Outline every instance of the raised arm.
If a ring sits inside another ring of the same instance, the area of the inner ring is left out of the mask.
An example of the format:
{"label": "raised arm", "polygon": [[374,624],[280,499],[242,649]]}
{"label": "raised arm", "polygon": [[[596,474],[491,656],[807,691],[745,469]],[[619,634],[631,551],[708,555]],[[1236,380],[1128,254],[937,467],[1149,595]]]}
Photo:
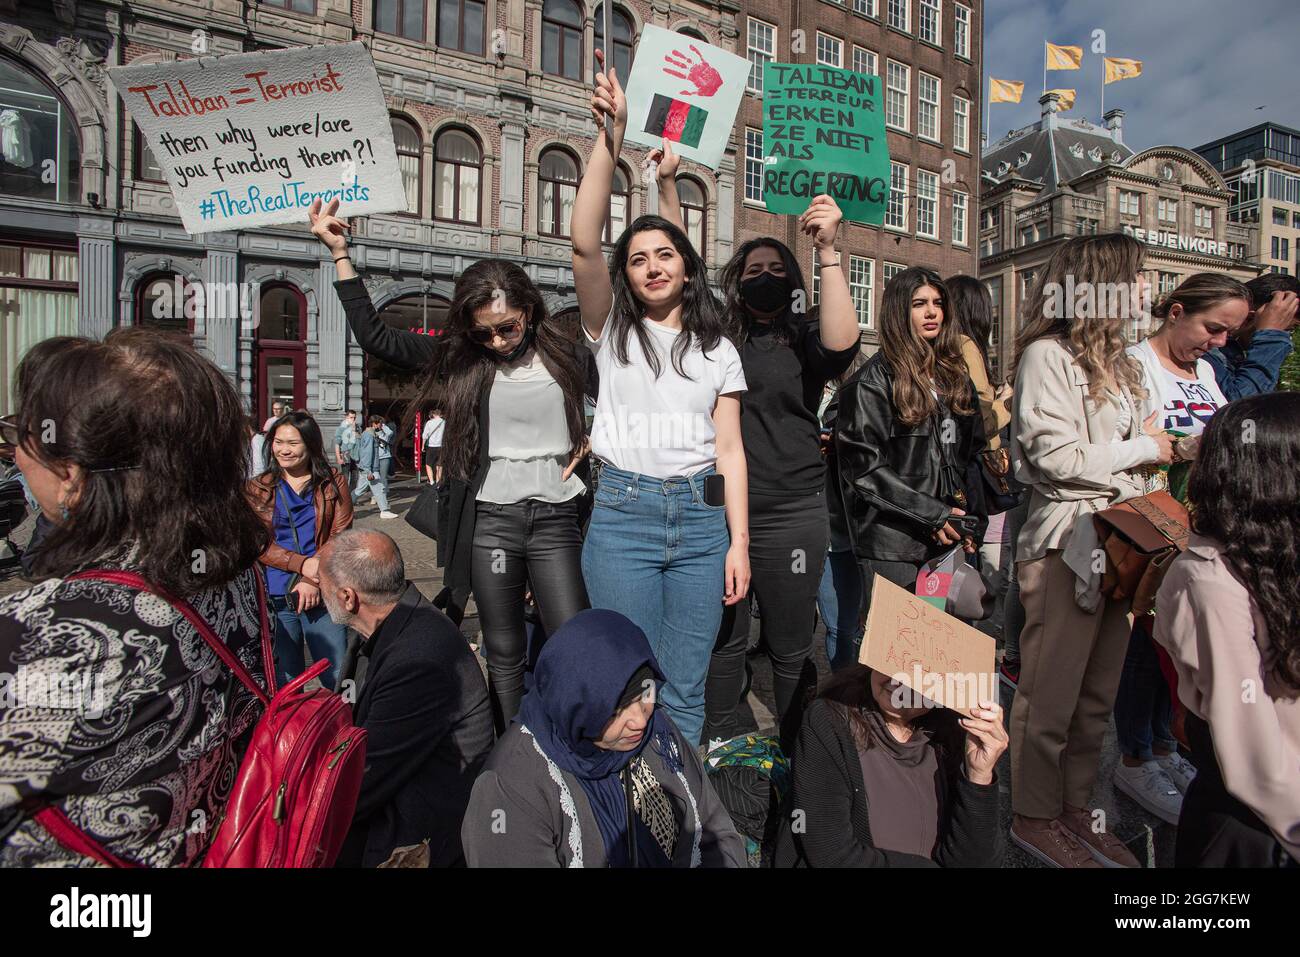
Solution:
{"label": "raised arm", "polygon": [[856,345],[860,335],[856,313],[840,254],[835,251],[835,244],[843,214],[831,196],[823,194],[814,198],[808,208],[799,218],[799,228],[812,238],[820,270],[819,328],[821,344],[827,351],[840,352]]}
{"label": "raised arm", "polygon": [[[647,157],[647,163],[657,163],[656,178],[658,189],[659,215],[686,233],[676,181],[680,159],[672,150],[670,141],[665,138],[662,147],[651,151]],[[696,250],[703,255],[704,250]]]}
{"label": "raised arm", "polygon": [[[585,172],[579,186],[571,219],[572,260],[582,325],[592,338],[599,339],[612,305],[612,288],[602,246],[602,237],[609,210],[612,182],[626,127],[627,113],[626,99],[613,67],[605,72],[603,51],[597,50],[596,56],[602,68],[596,75],[596,86],[591,99],[591,111],[597,126],[597,133]],[[612,120],[611,129],[606,129],[606,117]]]}

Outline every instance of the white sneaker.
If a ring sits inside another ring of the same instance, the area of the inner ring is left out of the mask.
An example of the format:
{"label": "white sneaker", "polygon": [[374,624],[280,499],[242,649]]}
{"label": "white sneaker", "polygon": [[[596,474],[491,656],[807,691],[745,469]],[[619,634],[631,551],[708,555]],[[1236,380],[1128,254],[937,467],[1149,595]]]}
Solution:
{"label": "white sneaker", "polygon": [[1156,761],[1181,794],[1186,794],[1191,782],[1197,773],[1194,766],[1177,752],[1172,752],[1171,754],[1157,757]]}
{"label": "white sneaker", "polygon": [[397,513],[390,511],[382,511],[379,516],[382,519],[392,519],[400,517]]}
{"label": "white sneaker", "polygon": [[1180,816],[1183,798],[1181,793],[1157,761],[1151,760],[1136,768],[1121,763],[1116,767],[1113,780],[1115,787],[1126,794],[1147,811],[1167,822],[1176,825]]}

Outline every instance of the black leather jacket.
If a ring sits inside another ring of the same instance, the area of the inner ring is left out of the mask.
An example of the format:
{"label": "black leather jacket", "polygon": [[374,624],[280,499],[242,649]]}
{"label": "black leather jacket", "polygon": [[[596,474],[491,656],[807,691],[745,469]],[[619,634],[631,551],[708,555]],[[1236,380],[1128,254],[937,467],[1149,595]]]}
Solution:
{"label": "black leather jacket", "polygon": [[[900,423],[893,400],[893,374],[882,353],[876,353],[840,391],[836,433],[836,451],[848,529],[857,558],[923,563],[951,548],[939,545],[931,535],[949,519],[952,506],[942,497],[948,486],[941,473],[939,440],[948,414],[942,409],[932,419],[911,427]],[[951,414],[956,433],[948,456],[968,500],[965,512],[976,515],[982,510],[980,489],[971,488],[972,462],[987,445],[974,384],[970,384],[970,415]]]}

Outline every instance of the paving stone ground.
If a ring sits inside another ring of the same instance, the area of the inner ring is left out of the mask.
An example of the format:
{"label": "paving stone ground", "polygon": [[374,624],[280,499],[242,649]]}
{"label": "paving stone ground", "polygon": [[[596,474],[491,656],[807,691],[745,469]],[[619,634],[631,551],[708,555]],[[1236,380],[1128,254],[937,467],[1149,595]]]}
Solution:
{"label": "paving stone ground", "polygon": [[[1119,756],[1112,721],[1103,746],[1101,769],[1091,806],[1105,813],[1106,826],[1127,843],[1144,866],[1172,867],[1175,828],[1149,814],[1109,783]],[[357,527],[379,528],[394,538],[401,550],[408,578],[430,599],[442,588],[442,573],[436,562],[436,543],[415,530],[401,518],[380,520],[376,506],[366,503],[358,508],[354,522]],[[775,723],[771,668],[766,655],[760,652],[748,658],[753,674],[750,692],[740,714],[748,729],[770,729]],[[403,516],[419,492],[413,476],[400,474],[390,489],[390,508]],[[1003,827],[1009,827],[1011,817],[1009,760],[1005,755],[998,769]],[[14,569],[0,571],[0,595],[6,595],[30,586]],[[824,647],[824,629],[818,624],[814,640],[814,658],[821,677],[830,674]],[[1042,865],[1013,845],[1008,846],[1005,867],[1037,867]],[[470,643],[477,648],[479,631],[476,611],[471,602],[461,629]],[[31,517],[13,533],[12,540],[22,546],[30,535]],[[1009,689],[1002,687],[1002,706],[1009,715],[1012,699]]]}

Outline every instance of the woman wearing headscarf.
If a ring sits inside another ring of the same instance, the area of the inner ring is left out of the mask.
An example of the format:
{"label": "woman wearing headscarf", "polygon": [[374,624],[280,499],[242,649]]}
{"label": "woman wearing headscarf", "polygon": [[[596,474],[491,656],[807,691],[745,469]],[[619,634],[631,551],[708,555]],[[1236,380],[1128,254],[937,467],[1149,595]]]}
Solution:
{"label": "woman wearing headscarf", "polygon": [[550,637],[536,664],[534,687],[524,699],[516,720],[496,745],[475,785],[461,833],[469,866],[568,867],[745,867],[745,845],[704,773],[696,752],[654,701],[664,677],[643,631],[620,613],[596,608],[578,613]]}

